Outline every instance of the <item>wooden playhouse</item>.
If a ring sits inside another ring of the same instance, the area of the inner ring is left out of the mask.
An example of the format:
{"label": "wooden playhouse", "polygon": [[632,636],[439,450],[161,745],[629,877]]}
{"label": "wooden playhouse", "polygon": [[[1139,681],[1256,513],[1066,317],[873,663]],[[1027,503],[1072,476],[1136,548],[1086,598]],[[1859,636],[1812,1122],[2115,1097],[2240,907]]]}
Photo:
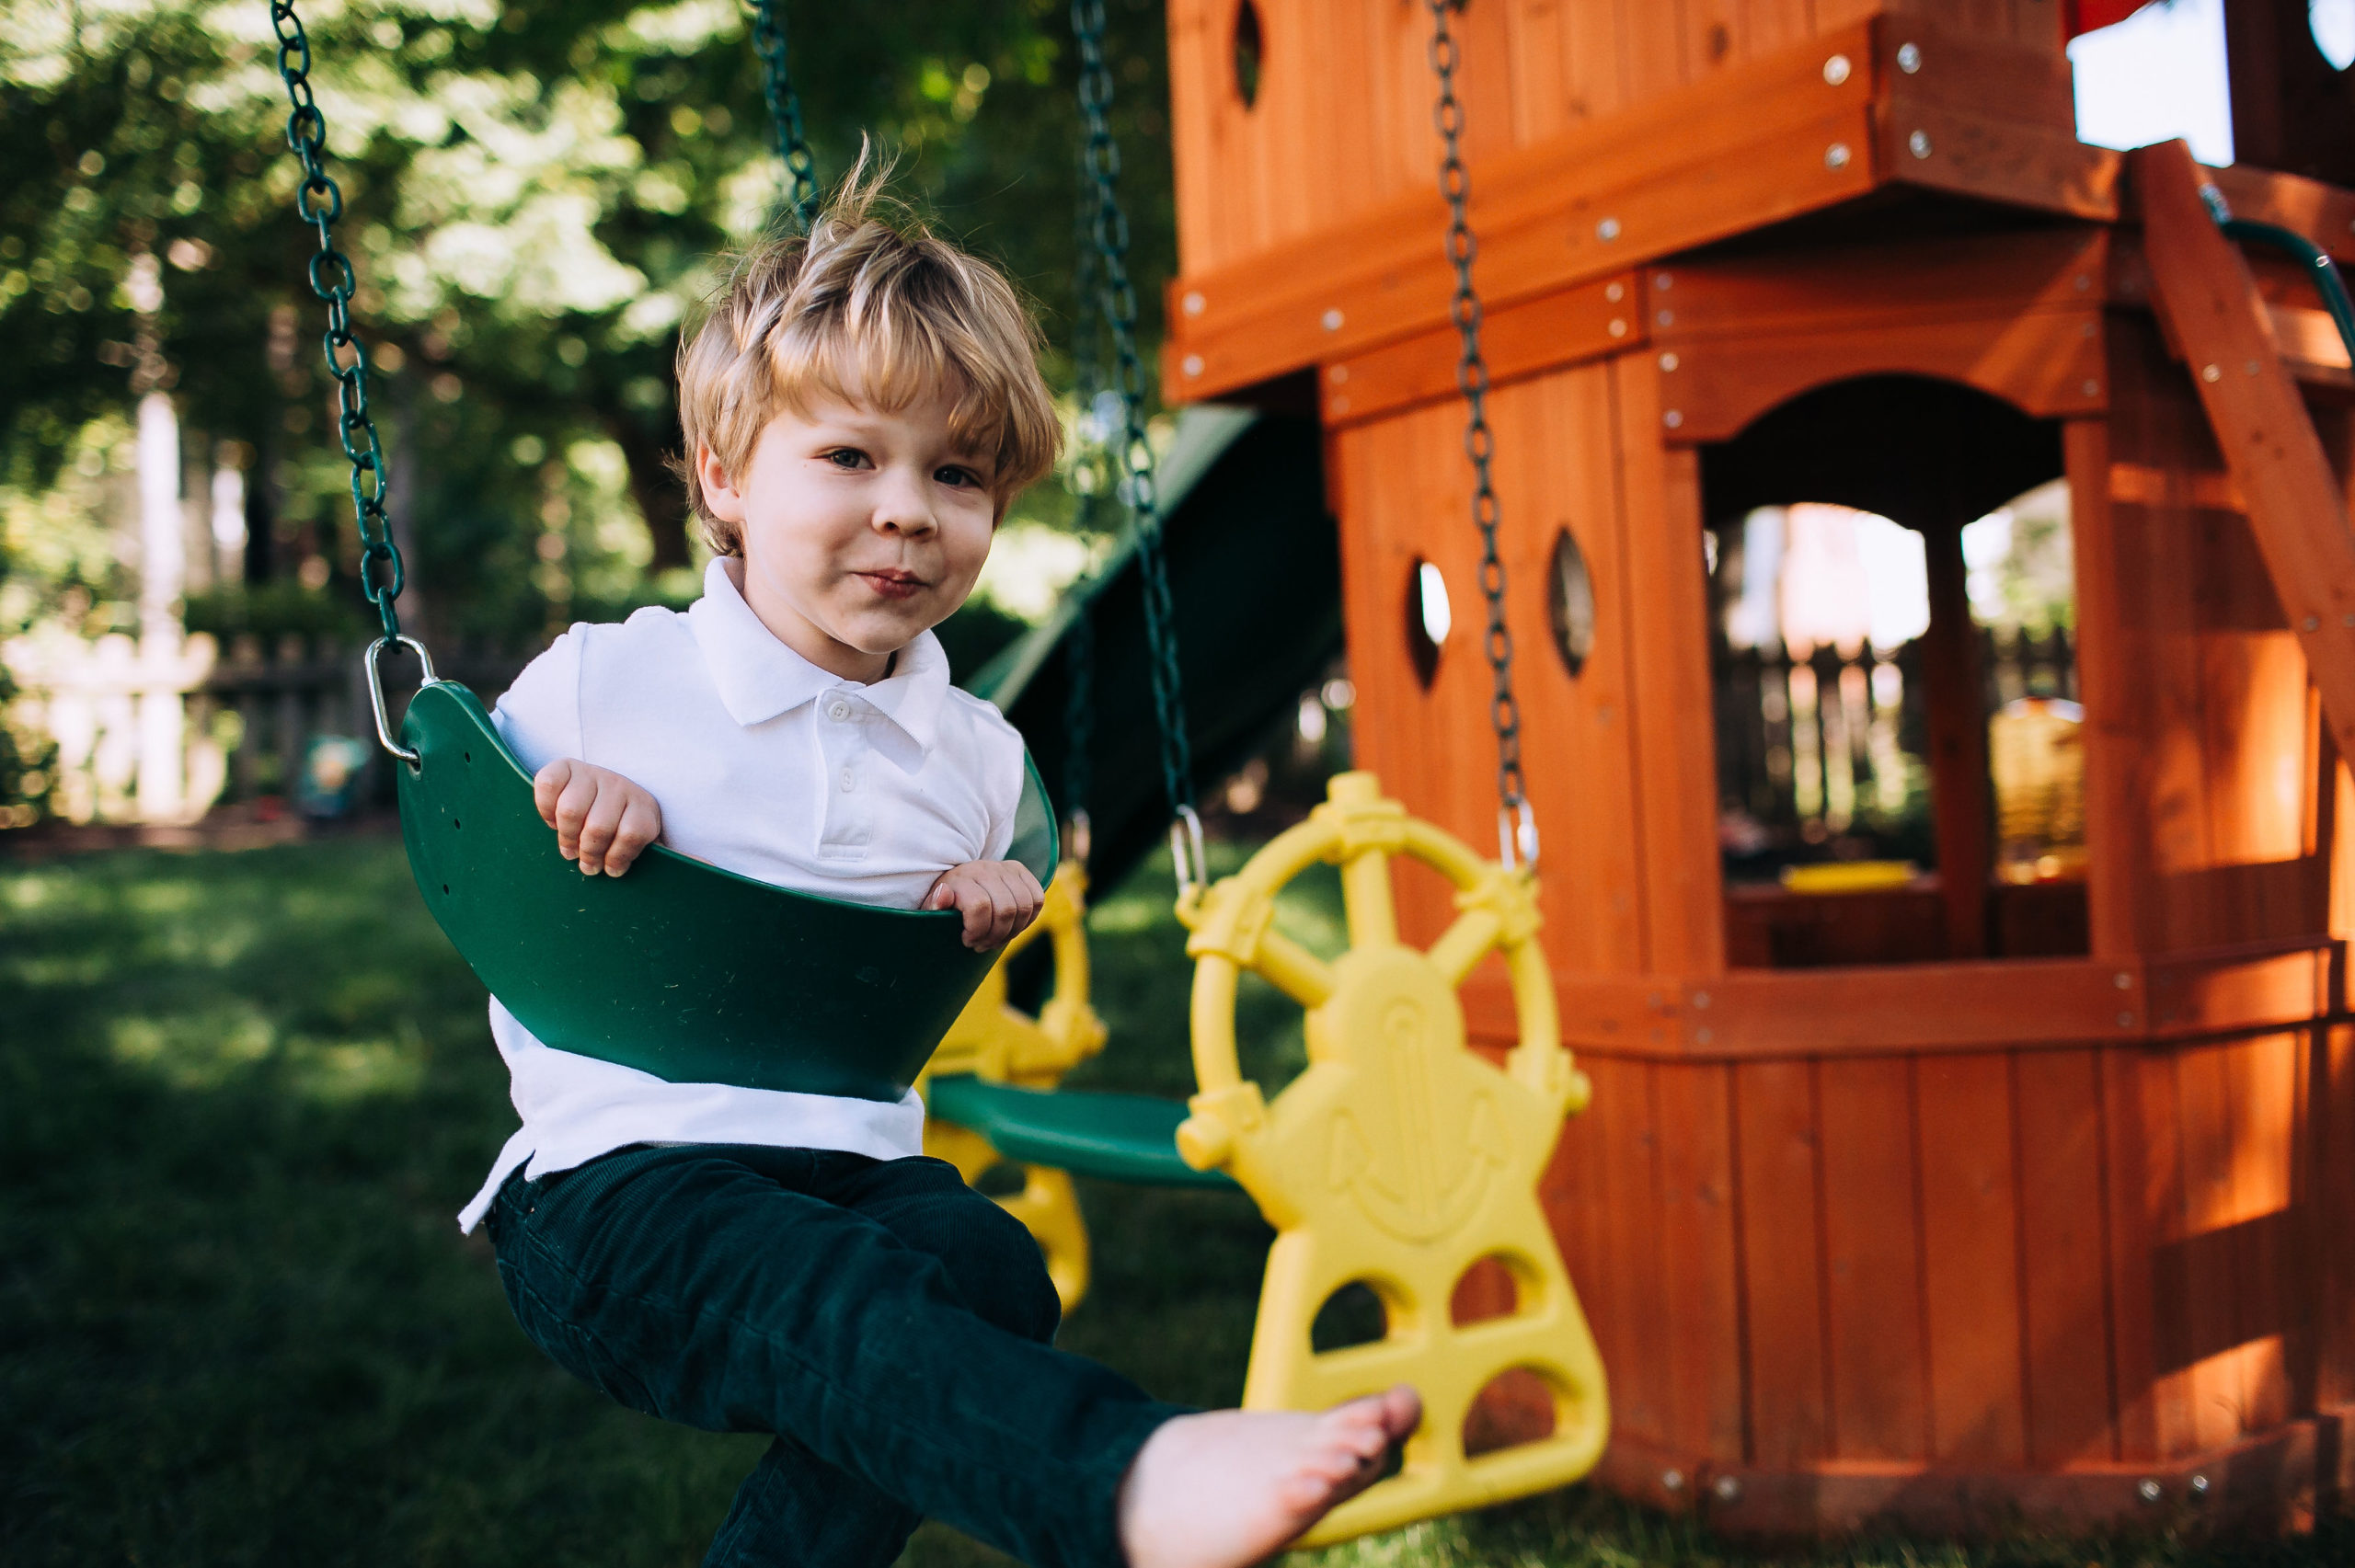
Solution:
{"label": "wooden playhouse", "polygon": [[[1455,16],[1530,786],[1544,835],[1543,893],[1564,1030],[1596,1091],[1547,1176],[1547,1206],[1610,1368],[1615,1434],[1600,1475],[1617,1490],[1747,1531],[1827,1533],[1877,1519],[1970,1529],[2046,1514],[2082,1523],[2200,1514],[2292,1519],[2355,1482],[2355,1039],[2344,962],[2355,900],[2355,787],[2341,759],[2355,726],[2355,557],[2343,494],[2355,432],[2346,355],[2294,269],[2252,257],[2260,310],[2195,190],[2210,177],[2236,211],[2355,251],[2355,193],[2265,166],[2200,173],[2180,150],[2125,156],[2077,143],[2061,0],[1469,0]],[[1409,808],[1480,844],[1494,837],[1487,673],[1472,634],[1434,645],[1416,610],[1425,567],[1477,603],[1425,6],[1404,0],[1170,0],[1181,277],[1169,288],[1165,395],[1315,412],[1339,543],[1358,755]],[[1936,872],[1870,895],[1728,886],[1717,725],[1723,636],[1704,545],[1754,507],[1831,502],[1889,517],[1921,534],[1930,610],[1912,677],[1924,700]],[[2053,478],[2067,480],[2083,754],[2083,854],[2063,876],[2025,885],[1993,876],[1987,688],[1958,537],[1964,523]],[[2272,109],[2321,63],[2234,43],[2244,158],[2354,179],[2337,121]],[[2303,6],[2234,6],[2235,38],[2303,39]],[[1401,887],[1405,934],[1428,942],[1449,914],[1435,887]],[[1475,1029],[1501,1027],[1501,991],[1474,990]]]}

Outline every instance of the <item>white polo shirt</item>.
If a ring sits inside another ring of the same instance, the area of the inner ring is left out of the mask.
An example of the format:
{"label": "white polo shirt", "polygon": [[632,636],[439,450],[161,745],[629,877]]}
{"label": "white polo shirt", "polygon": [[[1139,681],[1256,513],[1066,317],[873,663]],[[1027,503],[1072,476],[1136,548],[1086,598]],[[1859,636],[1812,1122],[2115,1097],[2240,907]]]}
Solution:
{"label": "white polo shirt", "polygon": [[[913,909],[948,866],[1007,855],[1023,784],[1023,740],[993,705],[951,687],[944,650],[928,631],[902,650],[890,678],[869,685],[841,679],[800,658],[761,624],[741,596],[741,562],[720,557],[706,569],[704,596],[684,612],[645,608],[620,624],[576,624],[522,672],[494,709],[494,721],[529,771],[567,756],[610,768],[645,787],[660,805],[669,847],[758,880],[866,904]],[[459,1220],[469,1232],[518,1165],[534,1179],[633,1143],[716,1142],[840,1150],[886,1159],[921,1153],[924,1107],[912,1092],[896,1104],[663,1080],[639,1070],[545,1046],[492,998],[491,1032],[511,1072],[512,1101],[523,1120]]]}

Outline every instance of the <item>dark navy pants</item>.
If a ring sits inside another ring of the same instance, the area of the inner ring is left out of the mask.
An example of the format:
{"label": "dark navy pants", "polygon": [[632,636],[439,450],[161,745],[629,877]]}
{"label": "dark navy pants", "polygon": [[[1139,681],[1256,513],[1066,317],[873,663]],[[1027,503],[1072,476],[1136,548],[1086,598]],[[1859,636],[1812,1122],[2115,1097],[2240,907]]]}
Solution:
{"label": "dark navy pants", "polygon": [[706,1568],[888,1568],[922,1516],[936,1517],[1040,1568],[1106,1568],[1121,1563],[1113,1514],[1119,1484],[1145,1436],[1181,1409],[1155,1401],[1102,1366],[1051,1348],[1060,1310],[1034,1243],[1024,1228],[940,1162],[746,1145],[629,1148],[534,1182],[512,1176],[500,1193],[490,1226],[503,1285],[524,1333],[560,1365],[633,1409],[703,1429],[772,1433],[776,1439],[742,1487],[706,1560]]}

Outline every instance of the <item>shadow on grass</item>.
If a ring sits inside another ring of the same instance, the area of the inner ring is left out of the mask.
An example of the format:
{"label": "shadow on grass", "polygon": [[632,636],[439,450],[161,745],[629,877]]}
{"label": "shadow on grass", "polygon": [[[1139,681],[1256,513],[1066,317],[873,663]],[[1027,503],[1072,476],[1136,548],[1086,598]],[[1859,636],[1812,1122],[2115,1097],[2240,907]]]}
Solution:
{"label": "shadow on grass", "polygon": [[[513,1124],[477,985],[430,923],[392,841],[340,841],[231,855],[124,853],[0,873],[0,1561],[17,1568],[266,1564],[540,1565],[695,1563],[764,1441],[673,1428],[616,1407],[546,1363],[511,1323],[484,1242],[458,1237],[453,1219]],[[1082,1191],[1097,1245],[1097,1290],[1065,1326],[1063,1341],[1174,1400],[1231,1404],[1240,1391],[1268,1230],[1246,1199],[1086,1184]],[[1759,1562],[1585,1488],[1414,1528],[1305,1559],[1326,1568],[1617,1568]],[[1166,866],[1152,866],[1099,905],[1093,930],[1098,996],[1114,1044],[1074,1081],[1182,1096],[1189,1088],[1183,944],[1167,908]],[[2128,1564],[2280,1568],[2355,1561],[2355,1537],[2342,1528],[2278,1547],[2190,1551],[2168,1543],[2028,1542],[1967,1553],[1903,1542],[1818,1551],[1801,1560],[1864,1568],[2124,1568]],[[1270,991],[1246,988],[1240,1004],[1246,1071],[1274,1087],[1301,1063],[1299,1015]],[[1335,888],[1312,879],[1281,915],[1291,934],[1325,951],[1338,940]],[[938,1527],[925,1527],[902,1568],[963,1568],[1008,1561]]]}

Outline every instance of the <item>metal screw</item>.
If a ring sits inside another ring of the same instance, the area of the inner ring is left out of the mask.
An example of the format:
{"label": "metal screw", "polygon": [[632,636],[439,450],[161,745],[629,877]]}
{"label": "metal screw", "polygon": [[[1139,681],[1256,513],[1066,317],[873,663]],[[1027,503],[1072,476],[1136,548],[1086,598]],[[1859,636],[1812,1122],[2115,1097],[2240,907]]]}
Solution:
{"label": "metal screw", "polygon": [[1204,367],[1204,362],[1200,355],[1188,354],[1182,361],[1182,371],[1188,377],[1200,376]]}
{"label": "metal screw", "polygon": [[1729,1504],[1738,1500],[1741,1494],[1741,1484],[1734,1475],[1720,1475],[1715,1482],[1712,1489],[1718,1499],[1722,1502]]}
{"label": "metal screw", "polygon": [[1346,396],[1336,396],[1331,401],[1330,406],[1332,414],[1337,417],[1347,414],[1350,406],[1350,401]]}
{"label": "metal screw", "polygon": [[2211,1488],[2211,1479],[2204,1473],[2196,1473],[2189,1478],[2188,1484],[2190,1492],[2196,1497],[2204,1497]]}
{"label": "metal screw", "polygon": [[2129,1028],[2132,1026],[2134,1020],[2134,1014],[2131,1012],[2121,1012],[2118,1016],[2118,1025],[2122,1028]]}
{"label": "metal screw", "polygon": [[1345,383],[1349,378],[1349,368],[1344,365],[1338,365],[1331,368],[1328,372],[1328,380],[1335,385]]}
{"label": "metal screw", "polygon": [[2355,629],[2355,614],[2343,614],[2340,619],[2341,625],[2345,628]]}
{"label": "metal screw", "polygon": [[1339,330],[1345,321],[1342,312],[1337,308],[1329,308],[1323,313],[1320,324],[1327,332],[1333,332]]}
{"label": "metal screw", "polygon": [[1665,412],[1663,416],[1663,424],[1670,429],[1679,429],[1684,420],[1681,411],[1671,409]]}
{"label": "metal screw", "polygon": [[1900,70],[1908,74],[1916,74],[1921,69],[1922,58],[1919,47],[1909,41],[1899,48],[1896,58]]}
{"label": "metal screw", "polygon": [[2089,292],[2091,285],[2091,280],[2088,274],[2078,274],[2074,280],[2074,287],[2079,292]]}
{"label": "metal screw", "polygon": [[1711,1044],[1713,1040],[1713,1029],[1703,1027],[1696,1030],[1694,1036],[1695,1043],[1704,1046]]}
{"label": "metal screw", "polygon": [[2317,617],[2310,615],[2304,618],[2302,624],[2303,629],[2309,633],[2317,631],[2320,624]]}
{"label": "metal screw", "polygon": [[2082,383],[2083,395],[2088,397],[2098,396],[2100,390],[2100,383],[2096,380],[2089,379]]}
{"label": "metal screw", "polygon": [[1908,148],[1916,159],[1928,159],[1932,150],[1931,139],[1925,132],[1916,129],[1908,136]]}
{"label": "metal screw", "polygon": [[1626,323],[1623,318],[1613,317],[1608,324],[1608,334],[1614,338],[1623,338],[1626,332]]}
{"label": "metal screw", "polygon": [[1662,352],[1659,360],[1660,368],[1664,372],[1672,372],[1678,369],[1681,361],[1676,352]]}
{"label": "metal screw", "polygon": [[1844,83],[1851,75],[1852,63],[1846,55],[1836,53],[1827,59],[1822,69],[1823,79],[1829,85],[1837,86]]}
{"label": "metal screw", "polygon": [[2246,373],[2251,376],[2257,376],[2259,372],[2259,361],[2252,360],[2245,362],[2245,368]]}
{"label": "metal screw", "polygon": [[2144,1503],[2154,1503],[2160,1501],[2164,1494],[2164,1490],[2160,1482],[2154,1479],[2146,1478],[2138,1482],[2136,1493]]}
{"label": "metal screw", "polygon": [[1845,167],[1851,159],[1850,148],[1844,143],[1834,143],[1828,147],[1824,155],[1824,164],[1827,168],[1837,170]]}
{"label": "metal screw", "polygon": [[1622,233],[1620,222],[1614,217],[1606,217],[1597,224],[1596,232],[1598,238],[1605,242],[1614,241]]}
{"label": "metal screw", "polygon": [[2211,364],[2202,368],[2201,374],[2203,381],[2211,383],[2218,382],[2221,378],[2221,370],[2216,364]]}
{"label": "metal screw", "polygon": [[1656,313],[1656,321],[1658,326],[1664,328],[1672,326],[1674,319],[1673,311],[1663,309]]}
{"label": "metal screw", "polygon": [[1706,991],[1697,991],[1693,995],[1692,1005],[1697,1009],[1706,1009],[1709,1007],[1711,1002],[1711,994]]}
{"label": "metal screw", "polygon": [[2120,971],[2114,977],[2114,983],[2117,989],[2123,990],[2131,989],[2132,982],[2131,973],[2126,971]]}
{"label": "metal screw", "polygon": [[1625,294],[1625,285],[1615,280],[1606,286],[1606,300],[1616,303],[1622,300]]}
{"label": "metal screw", "polygon": [[2095,323],[2088,321],[2082,326],[2081,335],[2085,338],[2090,339],[2097,337],[2097,328]]}
{"label": "metal screw", "polygon": [[1182,303],[1185,313],[1189,315],[1198,315],[1203,313],[1207,303],[1202,293],[1194,290],[1185,295]]}
{"label": "metal screw", "polygon": [[1671,1468],[1662,1472],[1660,1480],[1663,1490],[1671,1494],[1681,1491],[1684,1484],[1685,1478],[1681,1471]]}
{"label": "metal screw", "polygon": [[1663,292],[1671,290],[1673,285],[1672,274],[1663,271],[1655,274],[1654,284],[1657,289]]}

